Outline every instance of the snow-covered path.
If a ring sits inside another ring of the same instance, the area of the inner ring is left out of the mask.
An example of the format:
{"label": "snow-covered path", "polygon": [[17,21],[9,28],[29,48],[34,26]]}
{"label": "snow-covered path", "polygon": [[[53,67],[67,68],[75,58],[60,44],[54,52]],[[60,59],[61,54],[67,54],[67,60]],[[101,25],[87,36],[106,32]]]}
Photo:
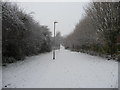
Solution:
{"label": "snow-covered path", "polygon": [[6,85],[7,88],[113,88],[118,87],[118,62],[112,61],[108,61],[102,58],[88,55],[83,53],[72,52],[63,48],[61,50],[57,50],[56,53],[56,59],[54,60],[52,60],[52,52],[38,55],[36,56],[29,57],[24,61],[23,61],[8,65],[7,67],[3,67],[3,89]]}

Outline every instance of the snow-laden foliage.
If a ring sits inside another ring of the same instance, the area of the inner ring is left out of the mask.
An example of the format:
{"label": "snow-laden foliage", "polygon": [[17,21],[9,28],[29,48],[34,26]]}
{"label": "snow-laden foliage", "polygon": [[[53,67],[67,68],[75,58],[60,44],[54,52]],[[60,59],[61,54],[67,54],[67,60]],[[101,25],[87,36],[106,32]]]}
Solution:
{"label": "snow-laden foliage", "polygon": [[8,2],[3,2],[2,5],[2,26],[3,36],[3,40],[2,45],[3,43],[3,63],[7,63],[14,62],[14,61],[24,59],[25,56],[35,55],[43,52],[50,51],[51,51],[51,33],[48,28],[47,26],[43,26],[38,23],[33,19],[31,15],[27,14],[20,9],[18,7],[16,4]]}
{"label": "snow-laden foliage", "polygon": [[80,51],[85,52],[83,51],[90,53],[94,51],[94,53],[96,52],[100,54],[108,54],[114,57],[114,55],[117,55],[118,53],[118,48],[116,47],[119,47],[117,43],[117,39],[120,35],[120,3],[118,2],[93,2],[92,4],[91,2],[89,6],[86,10],[85,8],[86,12],[84,19],[79,22],[76,26],[74,32],[67,36],[65,40],[64,44],[66,48],[69,48],[76,51]]}
{"label": "snow-laden foliage", "polygon": [[119,37],[120,29],[120,13],[119,15],[120,9],[120,3],[116,2],[103,2],[105,3],[101,2],[97,3],[94,2],[91,6],[90,9],[87,10],[87,14],[91,16],[89,17],[93,19],[92,20],[97,29],[97,32],[105,43],[105,44],[108,49],[105,51],[110,54],[111,54],[111,56],[116,53],[117,49],[116,47],[117,39],[118,35]]}

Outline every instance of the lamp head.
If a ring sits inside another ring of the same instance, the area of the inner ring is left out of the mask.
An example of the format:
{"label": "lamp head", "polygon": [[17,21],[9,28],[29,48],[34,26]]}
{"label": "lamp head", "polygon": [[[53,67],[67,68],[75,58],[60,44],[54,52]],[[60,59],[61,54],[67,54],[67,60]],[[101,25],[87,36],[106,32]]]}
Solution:
{"label": "lamp head", "polygon": [[56,20],[54,23],[58,23]]}

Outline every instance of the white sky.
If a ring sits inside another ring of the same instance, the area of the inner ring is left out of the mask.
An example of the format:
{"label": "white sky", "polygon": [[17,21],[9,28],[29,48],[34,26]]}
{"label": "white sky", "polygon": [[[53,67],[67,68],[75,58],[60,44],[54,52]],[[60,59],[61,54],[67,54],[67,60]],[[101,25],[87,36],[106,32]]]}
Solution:
{"label": "white sky", "polygon": [[82,17],[84,13],[84,11],[83,7],[86,7],[87,3],[88,5],[88,0],[84,0],[87,2],[20,2],[17,4],[27,12],[27,13],[34,12],[34,14],[32,14],[33,18],[37,21],[42,25],[47,25],[51,32],[53,33],[53,22],[56,21],[59,23],[56,26],[56,32],[59,31],[60,31],[62,35],[67,35],[74,30],[75,26],[79,21],[79,20],[83,18]]}

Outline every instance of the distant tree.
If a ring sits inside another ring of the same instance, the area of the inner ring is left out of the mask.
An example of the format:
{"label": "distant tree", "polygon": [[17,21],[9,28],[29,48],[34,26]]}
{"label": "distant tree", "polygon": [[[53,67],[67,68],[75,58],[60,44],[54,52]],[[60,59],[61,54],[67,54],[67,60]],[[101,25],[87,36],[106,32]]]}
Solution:
{"label": "distant tree", "polygon": [[85,16],[76,26],[74,32],[69,35],[66,39],[65,42],[66,40],[65,44],[66,42],[67,46],[66,48],[72,48],[74,50],[80,51],[80,49],[84,49],[87,48],[85,49],[92,47],[93,44],[97,44],[98,42],[97,41],[98,37],[97,39],[98,36],[96,32],[95,27],[92,23],[91,19],[87,16]]}
{"label": "distant tree", "polygon": [[55,39],[55,47],[59,49],[60,49],[61,39],[61,33],[59,32],[57,32]]}

